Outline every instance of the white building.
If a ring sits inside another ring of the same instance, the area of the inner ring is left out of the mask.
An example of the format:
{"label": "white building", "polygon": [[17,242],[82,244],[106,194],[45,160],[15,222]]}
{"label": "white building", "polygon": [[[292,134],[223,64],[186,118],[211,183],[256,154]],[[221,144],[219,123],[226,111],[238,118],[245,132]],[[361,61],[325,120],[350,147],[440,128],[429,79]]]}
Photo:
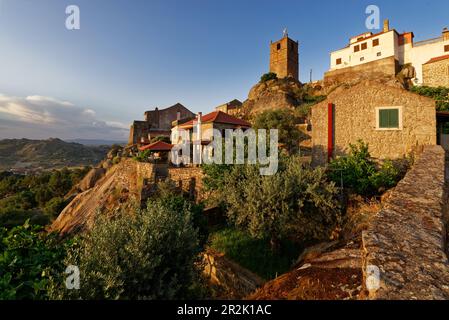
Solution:
{"label": "white building", "polygon": [[368,32],[351,38],[349,44],[345,48],[335,51],[330,54],[331,58],[329,74],[336,70],[359,66],[381,60],[394,57],[398,67],[406,64],[410,64],[416,69],[416,78],[414,82],[419,85],[423,83],[422,65],[434,58],[443,56],[449,54],[449,30],[445,28],[441,36],[436,38],[418,42],[413,41],[414,35],[411,31],[400,34],[394,29],[390,29],[388,20],[385,20],[382,32],[375,34]]}

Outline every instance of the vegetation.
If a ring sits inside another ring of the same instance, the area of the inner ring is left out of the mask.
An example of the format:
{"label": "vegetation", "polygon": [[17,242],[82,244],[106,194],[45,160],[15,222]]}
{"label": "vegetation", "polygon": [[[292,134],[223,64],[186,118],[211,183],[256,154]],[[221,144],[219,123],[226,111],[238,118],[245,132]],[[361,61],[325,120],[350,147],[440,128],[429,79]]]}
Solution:
{"label": "vegetation", "polygon": [[137,210],[133,216],[123,214],[114,219],[100,218],[91,231],[80,238],[79,243],[70,250],[65,261],[67,265],[71,264],[79,266],[81,278],[80,290],[65,290],[59,280],[52,291],[52,298],[113,299],[165,299],[194,298],[192,291],[197,283],[198,275],[195,266],[199,251],[197,231],[193,226],[192,217],[188,210],[178,211],[159,201],[148,203],[147,209]]}
{"label": "vegetation", "polygon": [[342,157],[338,157],[331,162],[329,168],[329,177],[338,185],[343,184],[343,187],[360,195],[368,197],[378,195],[397,184],[401,177],[401,171],[389,160],[384,161],[380,166],[370,156],[368,145],[360,140],[355,145],[351,144],[349,155]]}
{"label": "vegetation", "polygon": [[160,141],[171,144],[171,140],[170,137],[166,136],[157,136],[153,138],[150,141],[150,143],[152,143]]}
{"label": "vegetation", "polygon": [[149,150],[143,150],[145,151],[140,151],[134,158],[134,160],[141,162],[148,162],[152,152]]}
{"label": "vegetation", "polygon": [[260,79],[260,83],[266,82],[270,80],[273,80],[278,79],[277,74],[272,72],[268,72],[270,73],[266,73],[262,75]]}
{"label": "vegetation", "polygon": [[63,272],[64,268],[63,260],[65,256],[66,249],[70,246],[70,242],[62,243],[58,242],[56,235],[43,233],[41,227],[32,226],[27,222],[22,226],[16,227],[9,230],[0,227],[0,300],[36,299],[37,300],[48,299],[48,293],[52,277]]}
{"label": "vegetation", "polygon": [[292,157],[284,162],[277,174],[270,176],[261,176],[257,167],[252,165],[244,166],[237,166],[226,176],[225,185],[225,191],[222,195],[228,209],[228,217],[236,226],[248,231],[253,238],[260,239],[268,238],[273,252],[279,250],[282,239],[293,239],[299,243],[329,239],[333,231],[340,221],[340,213],[335,198],[337,190],[333,183],[328,182],[325,173],[321,168],[313,170],[302,166],[299,158]]}
{"label": "vegetation", "polygon": [[436,102],[436,106],[438,111],[449,111],[449,88],[447,87],[438,87],[418,86],[414,86],[409,90],[412,92],[434,99]]}
{"label": "vegetation", "polygon": [[45,172],[38,175],[19,175],[6,172],[0,173],[0,225],[9,228],[21,225],[29,218],[31,224],[45,225],[59,214],[66,204],[64,197],[72,188],[76,184],[86,175],[90,168],[86,167],[82,169],[68,170],[70,169],[55,170],[51,172]]}
{"label": "vegetation", "polygon": [[210,247],[217,251],[225,253],[225,255],[240,265],[257,274],[264,279],[272,279],[281,274],[288,271],[291,267],[292,263],[296,260],[300,252],[300,247],[287,240],[282,241],[281,250],[275,253],[271,251],[270,245],[268,239],[253,239],[247,232],[230,227],[215,231],[210,238]]}
{"label": "vegetation", "polygon": [[299,141],[302,136],[302,134],[296,126],[297,122],[293,112],[289,110],[285,109],[281,109],[277,110],[269,110],[261,113],[257,115],[254,121],[253,125],[254,129],[278,129],[279,139],[279,143],[287,149],[291,153],[293,153],[299,149]]}

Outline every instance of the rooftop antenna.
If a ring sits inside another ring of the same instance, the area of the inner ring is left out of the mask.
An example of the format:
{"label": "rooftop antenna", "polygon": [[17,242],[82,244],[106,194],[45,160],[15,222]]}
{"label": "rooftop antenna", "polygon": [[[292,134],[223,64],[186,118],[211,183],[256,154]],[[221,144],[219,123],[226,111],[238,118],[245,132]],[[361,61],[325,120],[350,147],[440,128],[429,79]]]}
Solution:
{"label": "rooftop antenna", "polygon": [[283,31],[283,37],[288,37],[288,32],[287,28],[284,28]]}

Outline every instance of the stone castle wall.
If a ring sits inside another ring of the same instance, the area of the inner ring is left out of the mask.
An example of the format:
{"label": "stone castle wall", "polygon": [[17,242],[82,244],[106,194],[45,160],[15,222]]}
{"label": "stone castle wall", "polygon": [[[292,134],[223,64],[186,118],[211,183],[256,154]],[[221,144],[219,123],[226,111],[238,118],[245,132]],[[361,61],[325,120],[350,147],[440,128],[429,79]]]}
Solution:
{"label": "stone castle wall", "polygon": [[449,87],[449,57],[447,59],[426,64],[423,65],[423,85],[427,86],[436,87],[442,86]]}
{"label": "stone castle wall", "polygon": [[[369,299],[449,299],[449,265],[446,253],[444,213],[447,199],[445,191],[445,151],[439,146],[426,146],[412,168],[394,190],[382,209],[371,222],[367,230],[363,232],[362,240],[363,244],[365,280],[369,280]],[[380,277],[365,271],[376,269],[380,270]]]}
{"label": "stone castle wall", "polygon": [[[402,158],[412,152],[420,145],[436,145],[436,119],[435,102],[430,99],[411,93],[406,90],[385,85],[372,81],[367,81],[347,89],[341,88],[328,96],[328,100],[318,104],[312,108],[312,156],[314,165],[323,165],[327,159],[328,135],[328,102],[332,102],[334,106],[334,156],[345,155],[349,150],[349,144],[354,144],[360,139],[369,144],[369,150],[373,157],[383,159],[387,158],[394,159]],[[402,130],[376,130],[376,107],[386,107],[388,106],[397,106],[402,108]]]}
{"label": "stone castle wall", "polygon": [[356,66],[344,68],[326,72],[324,76],[324,82],[325,86],[330,86],[334,84],[341,83],[352,83],[355,79],[364,78],[394,77],[400,70],[399,62],[393,57],[389,57],[384,59],[374,61]]}

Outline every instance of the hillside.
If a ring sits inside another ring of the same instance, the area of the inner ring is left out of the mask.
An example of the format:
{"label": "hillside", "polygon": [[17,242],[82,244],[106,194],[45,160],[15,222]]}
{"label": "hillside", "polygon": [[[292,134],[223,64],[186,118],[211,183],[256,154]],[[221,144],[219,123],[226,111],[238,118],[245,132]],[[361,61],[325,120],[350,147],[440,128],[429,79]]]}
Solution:
{"label": "hillside", "polygon": [[82,144],[66,142],[55,138],[51,138],[47,140],[11,139],[0,140],[0,170],[13,170],[18,171],[23,170],[36,171],[56,168],[95,165],[103,159],[109,150],[110,146],[86,146]]}

